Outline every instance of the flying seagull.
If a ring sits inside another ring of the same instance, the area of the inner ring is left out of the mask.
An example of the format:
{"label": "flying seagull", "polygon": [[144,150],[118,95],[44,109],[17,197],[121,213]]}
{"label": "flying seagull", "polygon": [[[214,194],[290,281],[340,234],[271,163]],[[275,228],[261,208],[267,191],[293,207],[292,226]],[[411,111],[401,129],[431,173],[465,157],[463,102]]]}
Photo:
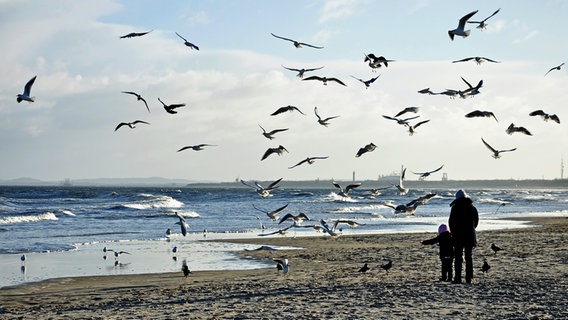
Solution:
{"label": "flying seagull", "polygon": [[487,111],[473,110],[475,111],[470,112],[465,115],[465,117],[469,118],[480,117],[485,117],[494,118],[498,123],[498,121],[493,112]]}
{"label": "flying seagull", "polygon": [[362,185],[361,184],[361,183],[350,184],[343,188],[337,182],[333,181],[332,183],[335,187],[339,189],[338,195],[342,196],[343,197],[348,197],[349,192],[354,189]]}
{"label": "flying seagull", "polygon": [[278,224],[280,224],[285,221],[289,219],[291,219],[294,221],[294,225],[298,225],[302,223],[303,220],[310,220],[310,218],[304,213],[299,213],[299,214],[295,216],[289,213],[288,213],[281,218]]}
{"label": "flying seagull", "polygon": [[263,131],[262,135],[268,139],[272,140],[273,138],[274,140],[274,134],[285,131],[289,130],[288,128],[282,129],[275,129],[271,131],[267,132],[259,123],[259,126]]}
{"label": "flying seagull", "polygon": [[127,126],[132,129],[136,127],[136,124],[141,123],[150,125],[148,124],[151,124],[145,121],[140,120],[136,120],[132,122],[122,122],[119,124],[117,126],[114,131],[116,131],[123,126]]}
{"label": "flying seagull", "polygon": [[377,146],[373,143],[372,142],[359,149],[355,156],[355,157],[359,157],[364,154],[368,152],[371,152],[375,150]]}
{"label": "flying seagull", "polygon": [[266,150],[261,159],[261,161],[266,159],[269,156],[274,153],[275,153],[278,155],[282,155],[284,151],[288,152],[288,150],[284,147],[281,145],[277,146],[279,147],[274,148],[270,148]]}
{"label": "flying seagull", "polygon": [[308,157],[305,159],[290,167],[288,168],[291,169],[295,167],[296,167],[305,163],[312,164],[316,161],[315,160],[323,159],[327,159],[329,157],[325,156],[327,157]]}
{"label": "flying seagull", "polygon": [[249,187],[254,188],[259,195],[264,198],[272,196],[270,193],[273,190],[280,187],[276,185],[284,178],[281,178],[271,183],[265,188],[257,182],[255,180],[254,185],[254,186],[247,183],[243,180],[242,179],[240,180],[242,184]]}
{"label": "flying seagull", "polygon": [[315,71],[324,68],[323,66],[318,68],[311,68],[307,69],[303,68],[301,69],[289,68],[282,65],[282,67],[288,70],[298,72],[297,77],[299,78],[303,78],[305,72]]}
{"label": "flying seagull", "polygon": [[303,115],[305,115],[300,109],[295,106],[289,105],[287,106],[278,108],[276,111],[271,114],[271,116],[274,116],[283,113],[288,112],[297,111]]}
{"label": "flying seagull", "polygon": [[554,70],[561,70],[561,67],[566,63],[561,63],[560,65],[553,67],[546,72],[544,76],[545,76],[549,73]]}
{"label": "flying seagull", "polygon": [[455,29],[447,31],[449,36],[452,41],[454,40],[454,36],[460,36],[465,38],[465,37],[469,36],[470,32],[470,30],[465,30],[464,31],[466,22],[474,15],[479,11],[475,10],[462,17],[459,21],[458,27]]}
{"label": "flying seagull", "polygon": [[181,107],[185,107],[185,105],[184,103],[180,104],[176,104],[166,105],[159,97],[158,99],[162,104],[166,112],[170,113],[171,114],[175,114],[178,112],[174,109]]}
{"label": "flying seagull", "polygon": [[150,110],[146,101],[141,95],[131,91],[122,91],[122,93],[133,95],[137,98],[137,101],[143,101],[149,113],[150,113]]}
{"label": "flying seagull", "polygon": [[149,33],[154,30],[151,30],[147,32],[138,33],[134,32],[121,36],[120,37],[121,39],[126,38],[130,38],[143,36]]}
{"label": "flying seagull", "polygon": [[326,77],[314,76],[309,76],[311,77],[304,78],[303,81],[308,80],[317,80],[322,81],[323,85],[327,85],[328,80],[329,81],[333,81],[338,83],[344,86],[347,86],[342,81],[336,78],[332,77],[330,78]]}
{"label": "flying seagull", "polygon": [[492,14],[488,17],[480,21],[467,21],[467,23],[474,23],[479,25],[475,28],[481,29],[485,29],[487,25],[485,22],[490,18],[497,14],[500,10],[500,8],[497,10]]}
{"label": "flying seagull", "polygon": [[185,236],[187,235],[187,231],[189,227],[189,226],[186,222],[185,218],[177,213],[176,211],[175,213],[176,217],[180,220],[175,224],[179,224],[181,228],[181,232],[183,236]]}
{"label": "flying seagull", "polygon": [[396,117],[392,117],[384,115],[382,116],[386,119],[397,121],[398,124],[403,125],[408,125],[408,121],[418,118],[420,116],[415,116],[403,119],[400,119]]}
{"label": "flying seagull", "polygon": [[420,122],[419,122],[413,125],[407,124],[408,130],[410,136],[414,135],[416,133],[415,129],[420,126],[424,124],[429,122],[431,120],[425,120]]}
{"label": "flying seagull", "polygon": [[323,47],[316,46],[302,42],[301,42],[291,39],[279,36],[272,33],[271,34],[271,35],[277,38],[288,41],[292,42],[296,48],[300,48],[304,46],[310,47],[318,49],[323,49]]}
{"label": "flying seagull", "polygon": [[526,135],[532,136],[532,134],[529,130],[524,127],[518,127],[513,124],[512,122],[506,130],[507,134],[511,135],[515,132],[519,132],[522,133]]}
{"label": "flying seagull", "polygon": [[481,57],[478,56],[474,57],[470,57],[459,60],[452,61],[452,63],[466,62],[467,61],[473,60],[479,65],[485,61],[496,63],[500,63],[501,62],[497,61],[484,57]]}
{"label": "flying seagull", "polygon": [[204,149],[204,147],[209,146],[214,146],[216,145],[206,144],[197,144],[199,145],[195,145],[185,146],[176,151],[178,152],[183,151],[189,149],[196,150],[194,151],[199,151]]}
{"label": "flying seagull", "polygon": [[388,62],[393,62],[396,60],[389,60],[382,56],[377,57],[372,53],[368,54],[365,54],[364,62],[368,62],[368,64],[373,70],[374,71],[379,68],[384,64],[385,67],[388,67]]}
{"label": "flying seagull", "polygon": [[399,195],[405,195],[408,193],[409,189],[405,187],[404,187],[403,183],[405,179],[405,176],[406,168],[403,168],[399,177],[399,184],[395,185],[399,192]]}
{"label": "flying seagull", "polygon": [[340,117],[338,116],[333,116],[325,118],[320,117],[319,113],[318,115],[318,111],[317,107],[314,107],[314,112],[316,116],[318,119],[318,123],[326,127],[329,125],[329,121],[333,119]]}
{"label": "flying seagull", "polygon": [[468,89],[459,92],[460,98],[465,98],[468,96],[472,96],[476,95],[480,93],[479,89],[483,86],[483,80],[480,80],[476,86],[475,87],[473,86],[466,80],[462,77],[460,78],[467,84],[468,88]]}
{"label": "flying seagull", "polygon": [[482,137],[481,139],[483,143],[487,148],[493,152],[492,156],[496,159],[500,158],[500,153],[505,152],[509,152],[514,151],[517,149],[515,148],[504,150],[498,150],[489,145]]}
{"label": "flying seagull", "polygon": [[279,219],[278,213],[285,209],[288,205],[288,204],[285,205],[274,210],[270,211],[265,210],[257,208],[253,203],[253,208],[264,213],[273,221],[275,221]]}
{"label": "flying seagull", "polygon": [[431,95],[436,94],[429,89],[431,88],[424,88],[426,89],[422,89],[418,91],[418,93],[423,94],[427,94]]}
{"label": "flying seagull", "polygon": [[35,101],[35,97],[32,97],[30,96],[31,92],[32,85],[33,85],[35,81],[37,76],[35,76],[29,80],[26,84],[24,88],[24,92],[22,94],[18,94],[17,97],[17,102],[19,103],[24,100],[30,102],[30,103]]}
{"label": "flying seagull", "polygon": [[381,76],[379,75],[377,76],[368,80],[363,80],[359,78],[357,78],[351,75],[351,77],[352,77],[357,80],[364,84],[366,89],[368,89],[373,82]]}
{"label": "flying seagull", "polygon": [[538,109],[540,110],[536,110],[529,113],[529,116],[541,116],[545,122],[546,121],[551,120],[559,124],[560,124],[560,120],[558,116],[555,114],[548,114],[544,112],[545,111]]}
{"label": "flying seagull", "polygon": [[188,41],[186,39],[176,32],[175,32],[178,37],[180,37],[183,41],[184,39],[184,44],[191,49],[199,50],[199,47]]}
{"label": "flying seagull", "polygon": [[422,180],[429,176],[433,173],[440,171],[443,167],[445,165],[441,165],[440,167],[434,170],[430,171],[423,172],[419,173],[413,172],[415,174],[419,175],[419,180]]}
{"label": "flying seagull", "polygon": [[396,118],[404,114],[409,112],[416,113],[419,111],[419,108],[414,106],[410,106],[403,109],[403,110],[397,113],[394,117]]}

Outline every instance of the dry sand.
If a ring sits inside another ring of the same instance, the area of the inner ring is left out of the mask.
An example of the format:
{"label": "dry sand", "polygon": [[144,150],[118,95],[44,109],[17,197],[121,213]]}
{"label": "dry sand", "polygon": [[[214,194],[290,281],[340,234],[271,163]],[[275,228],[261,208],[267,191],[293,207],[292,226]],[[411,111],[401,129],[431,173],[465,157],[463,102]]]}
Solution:
{"label": "dry sand", "polygon": [[[535,227],[524,229],[478,232],[479,245],[474,251],[475,278],[472,285],[438,282],[440,270],[436,247],[420,245],[420,240],[435,236],[435,232],[427,234],[422,233],[339,237],[257,239],[232,241],[237,242],[301,247],[305,250],[242,252],[248,256],[257,259],[287,258],[290,262],[290,273],[278,274],[276,268],[244,271],[226,271],[196,272],[184,279],[182,273],[64,278],[0,289],[0,319],[274,319],[432,319],[447,318],[470,319],[568,319],[568,251],[568,218],[534,219]],[[484,256],[492,267],[486,275],[480,271]],[[492,241],[505,249],[495,255],[489,248]],[[380,268],[389,259],[393,261],[393,267],[388,273]],[[357,272],[367,262],[372,269],[364,274]]]}

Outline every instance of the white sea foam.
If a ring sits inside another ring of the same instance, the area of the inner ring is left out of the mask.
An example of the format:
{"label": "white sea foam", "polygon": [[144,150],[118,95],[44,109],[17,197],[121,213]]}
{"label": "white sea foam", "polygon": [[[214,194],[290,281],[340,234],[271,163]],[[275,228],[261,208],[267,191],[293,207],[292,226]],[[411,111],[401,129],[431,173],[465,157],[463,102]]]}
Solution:
{"label": "white sea foam", "polygon": [[0,218],[0,225],[14,224],[19,223],[34,222],[46,220],[58,220],[54,213],[47,211],[41,214],[29,216],[16,216]]}
{"label": "white sea foam", "polygon": [[124,204],[124,207],[141,210],[149,209],[164,208],[179,208],[185,205],[184,203],[173,198],[172,197],[163,195],[157,196],[149,194],[142,194],[140,195],[148,199],[137,202]]}
{"label": "white sea foam", "polygon": [[74,217],[77,215],[75,214],[71,211],[69,210],[62,209],[57,212],[59,212],[65,215]]}

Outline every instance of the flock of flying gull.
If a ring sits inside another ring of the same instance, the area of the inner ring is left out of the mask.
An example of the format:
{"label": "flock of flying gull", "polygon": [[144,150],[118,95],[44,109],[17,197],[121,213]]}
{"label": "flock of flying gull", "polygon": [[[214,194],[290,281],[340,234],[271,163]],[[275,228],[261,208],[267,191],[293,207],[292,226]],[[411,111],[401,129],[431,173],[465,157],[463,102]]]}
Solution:
{"label": "flock of flying gull", "polygon": [[[265,213],[272,221],[278,221],[279,225],[291,219],[292,224],[275,232],[260,235],[285,234],[288,229],[295,227],[311,228],[335,237],[340,234],[340,225],[345,224],[351,227],[355,227],[360,224],[354,221],[341,219],[335,220],[330,226],[324,219],[315,225],[302,225],[303,220],[311,220],[304,212],[294,215],[288,213],[279,219],[279,213],[286,209],[287,205],[274,210],[267,210],[254,207],[258,211]],[[384,119],[393,121],[407,129],[409,135],[413,135],[420,126],[427,124],[430,120],[410,122],[419,118],[418,107],[413,106],[405,108],[393,116],[383,115]],[[465,38],[472,32],[465,27],[469,24],[475,24],[478,29],[482,30],[486,28],[488,19],[499,13],[500,8],[483,20],[471,21],[478,11],[473,11],[460,18],[457,28],[447,31],[452,42],[456,36]],[[462,77],[461,78],[467,87],[463,89],[447,89],[436,93],[429,88],[422,89],[417,93],[431,95],[445,95],[452,98],[458,97],[464,99],[478,95],[484,83],[480,79],[475,86]],[[343,86],[347,85],[338,78],[321,76],[306,76],[306,73],[322,70],[324,66],[313,68],[293,68],[282,65],[284,69],[295,72],[301,81],[319,80],[324,86],[331,82]],[[404,213],[413,214],[418,206],[426,204],[436,194],[428,194],[398,206],[387,202],[380,203],[393,209],[395,213]],[[373,73],[395,61],[370,53],[364,55],[363,62],[368,64]],[[281,178],[264,187],[257,182],[251,183],[241,180],[242,184],[252,188],[263,198],[271,197],[271,192],[279,187]],[[25,101],[34,102],[31,91],[37,76],[33,76],[26,84],[23,93],[17,95],[17,102]],[[452,61],[453,64],[472,61],[479,65],[483,63],[500,63],[500,62],[480,55]],[[324,48],[271,33],[277,39],[290,42],[297,48],[305,47],[320,50]],[[322,116],[318,108],[314,106],[314,114],[319,124],[326,127],[340,115]],[[468,118],[485,117],[499,122],[493,111],[475,110],[464,115]],[[545,121],[552,121],[559,124],[561,119],[555,114],[549,114],[542,110],[534,110],[528,116],[539,116]],[[515,151],[517,148],[500,149],[494,148],[481,136],[482,144],[489,149],[493,158],[498,159],[502,153]],[[281,145],[267,149],[259,160],[263,161],[273,155],[281,155],[289,150]],[[168,114],[177,114],[179,108],[186,107],[185,103],[166,104],[159,96],[157,99]],[[290,169],[330,158],[328,156],[310,156],[287,168]],[[333,181],[340,197],[349,197],[349,192],[362,184],[350,184],[344,187]],[[524,127],[511,123],[505,131],[509,135],[518,133],[530,136],[531,132]],[[302,115],[307,115],[295,106],[290,105],[276,109],[270,116],[275,116],[289,112],[296,112]],[[259,124],[263,136],[271,141],[276,138],[276,134],[289,130],[289,128],[279,128],[268,131]],[[121,122],[115,127],[115,131],[124,127],[135,128],[138,124],[151,125],[145,120],[135,120],[130,122]],[[360,157],[374,150],[378,147],[371,141],[355,153],[355,157]],[[407,194],[409,190],[403,186],[406,168],[401,171],[399,184],[390,187],[396,187],[401,196]],[[198,151],[214,145],[204,143],[184,146],[176,151],[193,150]],[[122,91],[122,93],[135,97],[137,101],[141,101],[150,114],[150,108],[146,100],[139,94],[133,91]],[[274,259],[280,272],[287,272],[289,262],[285,259]],[[176,214],[183,235],[185,236],[189,227],[184,217]],[[381,75],[365,80],[350,76],[363,84],[368,89]],[[443,165],[436,169],[424,172],[417,172],[419,179],[423,179],[442,169]],[[192,50],[199,50],[199,47],[192,43],[176,32],[177,36],[183,40],[183,44]],[[138,33],[134,32],[121,36],[120,39],[142,37],[152,31]],[[555,70],[560,70],[564,63],[549,69],[544,76]],[[184,263],[184,275],[189,274],[189,270]],[[378,189],[370,190],[376,195],[380,193]],[[409,117],[402,117],[406,114],[415,114]],[[125,252],[115,252],[115,256]]]}

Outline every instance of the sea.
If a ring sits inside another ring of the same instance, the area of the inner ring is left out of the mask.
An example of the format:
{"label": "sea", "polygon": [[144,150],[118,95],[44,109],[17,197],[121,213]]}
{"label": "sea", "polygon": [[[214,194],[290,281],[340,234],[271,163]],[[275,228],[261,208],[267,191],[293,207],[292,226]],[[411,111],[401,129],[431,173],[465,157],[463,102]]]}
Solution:
{"label": "sea", "polygon": [[[330,225],[340,218],[358,222],[356,227],[340,224],[337,230],[341,235],[411,232],[430,232],[435,235],[439,224],[447,222],[451,203],[456,192],[456,188],[413,188],[405,195],[400,195],[395,188],[384,189],[377,195],[364,185],[352,190],[348,197],[340,196],[331,182],[317,187],[287,186],[284,181],[279,188],[273,190],[270,197],[262,198],[254,189],[241,184],[200,187],[98,186],[0,186],[0,287],[12,286],[49,279],[82,276],[181,272],[181,266],[186,263],[192,271],[215,270],[256,269],[274,267],[272,261],[260,261],[247,257],[241,253],[259,248],[258,244],[230,244],[226,239],[249,238],[258,241],[268,237],[294,237],[301,236],[330,237],[314,228],[291,227],[284,234],[277,232],[292,225],[292,221],[273,221],[264,213],[288,205],[278,216],[305,214],[311,219],[301,223],[305,226],[320,225],[322,219]],[[527,218],[541,216],[568,216],[568,188],[504,188],[478,187],[464,190],[473,200],[480,214],[479,230],[488,230],[530,227]],[[436,194],[426,204],[419,206],[413,215],[397,213],[384,203],[399,205],[430,193]],[[188,233],[182,236],[179,216],[183,217],[188,225]],[[276,247],[276,249],[302,249],[290,247]]]}

